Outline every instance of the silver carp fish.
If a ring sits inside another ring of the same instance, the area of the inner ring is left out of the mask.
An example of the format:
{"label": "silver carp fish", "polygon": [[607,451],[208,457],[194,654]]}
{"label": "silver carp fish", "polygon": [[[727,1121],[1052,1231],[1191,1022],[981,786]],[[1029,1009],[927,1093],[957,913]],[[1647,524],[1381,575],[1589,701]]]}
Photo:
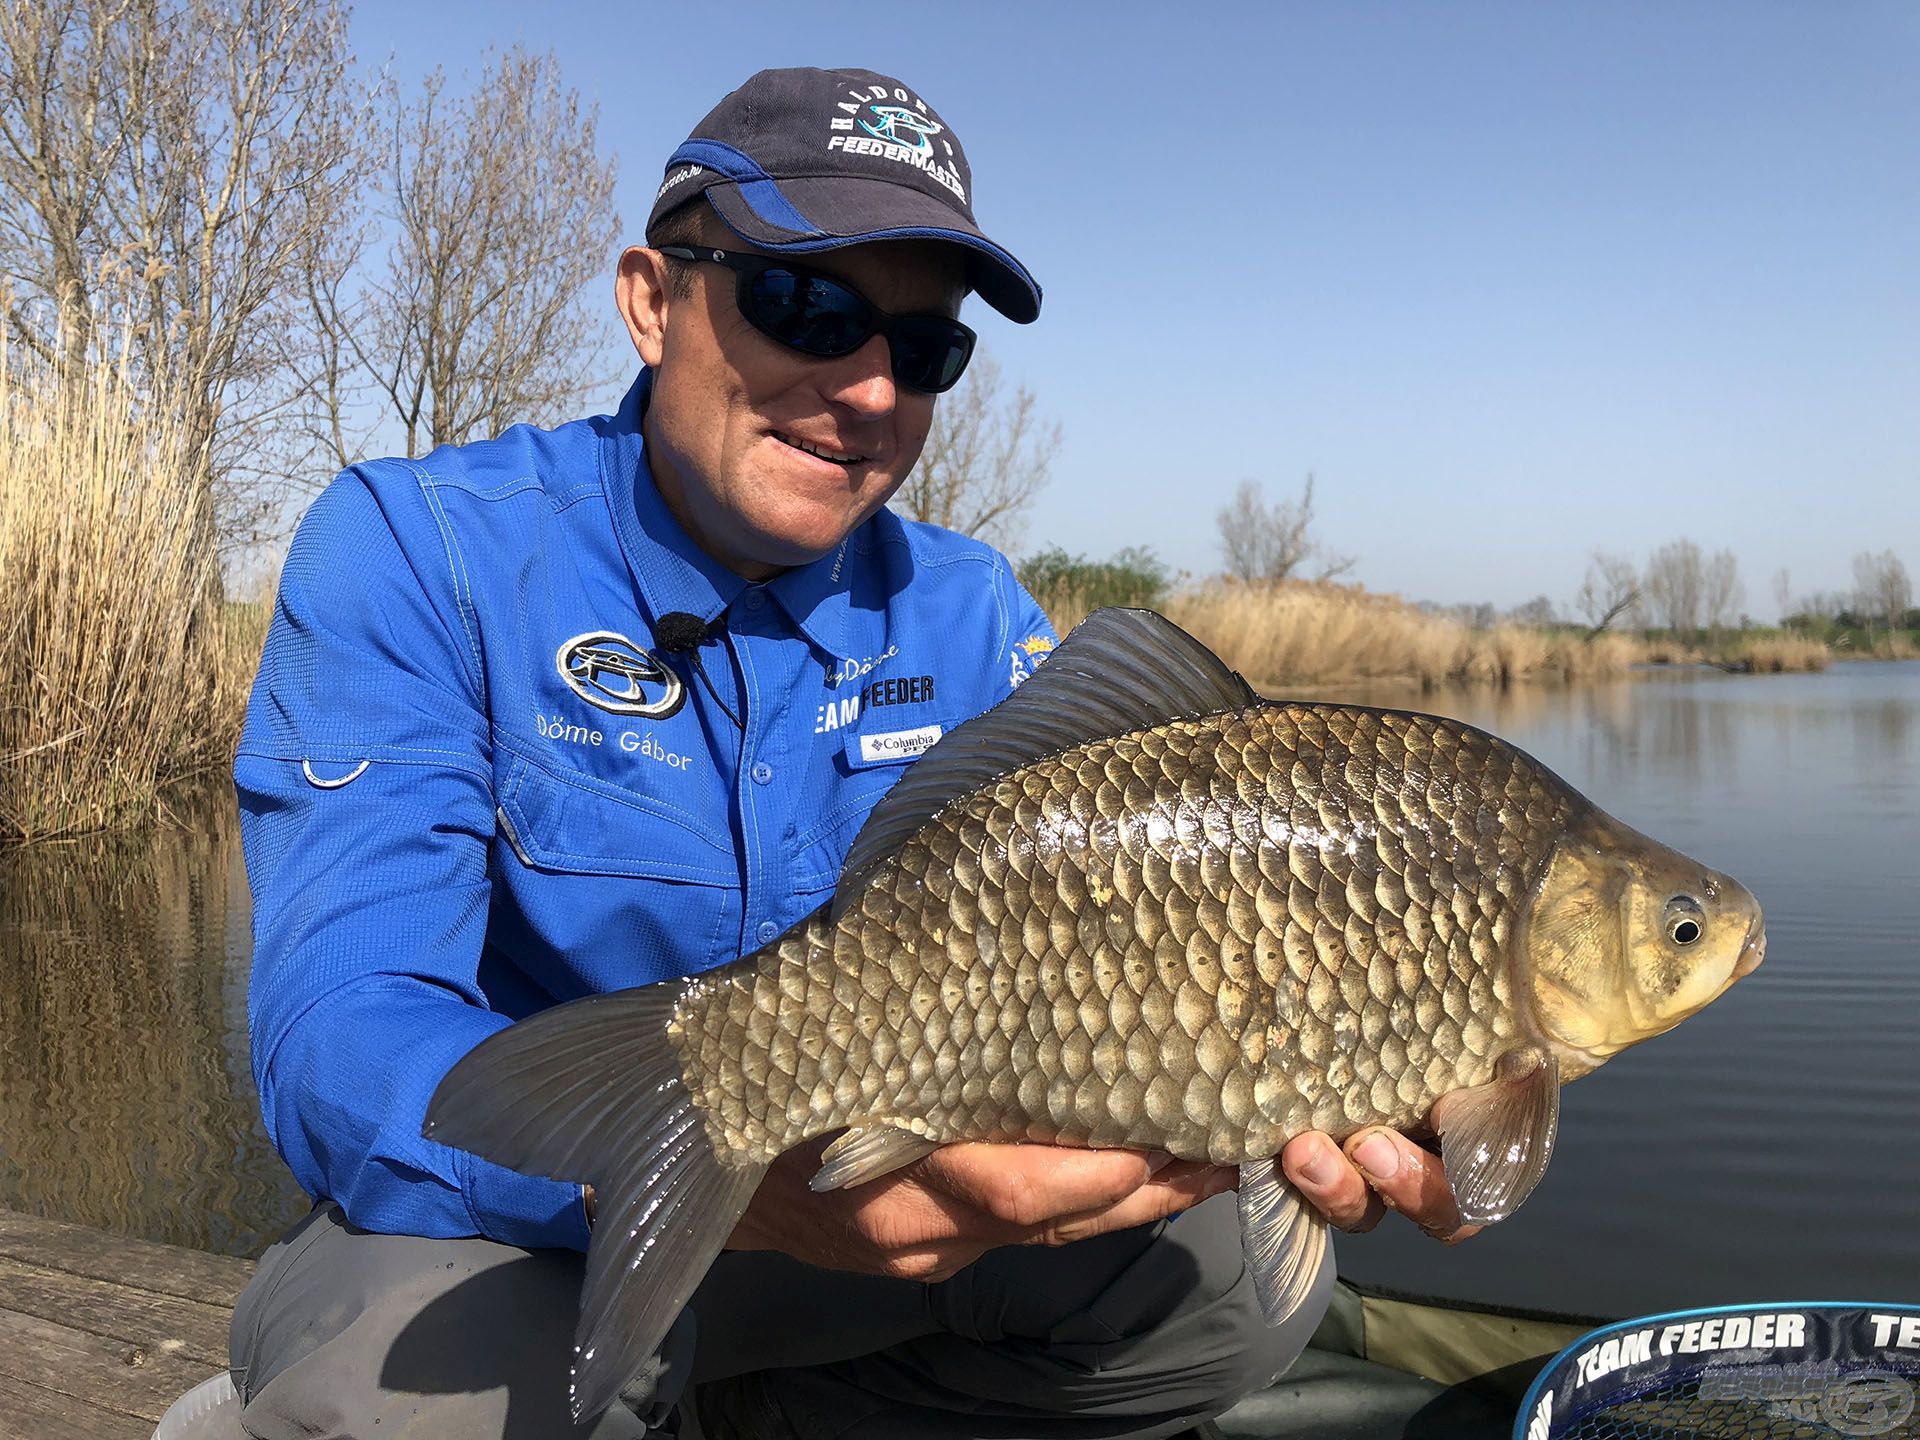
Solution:
{"label": "silver carp fish", "polygon": [[598,1197],[576,1337],[575,1416],[598,1414],[657,1348],[778,1155],[833,1130],[814,1189],[860,1185],[960,1139],[1134,1148],[1238,1167],[1245,1254],[1266,1316],[1276,1322],[1299,1304],[1325,1252],[1327,1223],[1286,1182],[1276,1158],[1291,1136],[1315,1128],[1341,1139],[1368,1125],[1435,1135],[1464,1220],[1483,1224],[1511,1214],[1540,1179],[1555,1140],[1559,1086],[1698,1011],[1762,961],[1761,909],[1744,886],[1614,821],[1527,754],[1472,726],[1426,713],[1262,699],[1200,643],[1151,611],[1096,611],[1007,700],[938,740],[876,807],[855,841],[831,902],[757,953],[693,978],[568,1002],[507,1027],[455,1064],[430,1103],[425,1134],[521,1171],[594,1185]]}

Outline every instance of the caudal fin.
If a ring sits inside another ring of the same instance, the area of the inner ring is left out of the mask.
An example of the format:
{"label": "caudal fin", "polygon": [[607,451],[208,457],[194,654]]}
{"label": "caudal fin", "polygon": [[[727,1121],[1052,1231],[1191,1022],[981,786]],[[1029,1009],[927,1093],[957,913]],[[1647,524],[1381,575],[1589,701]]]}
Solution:
{"label": "caudal fin", "polygon": [[597,1212],[581,1299],[571,1400],[576,1422],[604,1411],[656,1350],[727,1238],[760,1182],[765,1165],[726,1165],[714,1152],[666,1031],[679,985],[665,984],[574,1000],[518,1022],[478,1045],[449,1071],[428,1106],[424,1135],[516,1170],[594,1186]]}

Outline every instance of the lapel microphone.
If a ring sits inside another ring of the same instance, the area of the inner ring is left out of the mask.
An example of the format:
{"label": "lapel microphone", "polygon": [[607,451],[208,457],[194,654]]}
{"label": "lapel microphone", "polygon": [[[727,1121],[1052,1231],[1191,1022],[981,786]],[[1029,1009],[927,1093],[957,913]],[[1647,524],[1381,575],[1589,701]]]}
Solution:
{"label": "lapel microphone", "polygon": [[699,649],[706,644],[718,642],[725,631],[725,612],[710,623],[689,612],[675,611],[662,615],[654,626],[653,643],[655,651],[663,655],[684,655],[717,707],[744,733],[745,723],[719,696],[701,660]]}

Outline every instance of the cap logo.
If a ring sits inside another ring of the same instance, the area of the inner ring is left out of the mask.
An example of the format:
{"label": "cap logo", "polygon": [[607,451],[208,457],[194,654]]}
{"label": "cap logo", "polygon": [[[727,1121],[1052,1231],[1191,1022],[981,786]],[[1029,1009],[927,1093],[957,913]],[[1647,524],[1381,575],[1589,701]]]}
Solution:
{"label": "cap logo", "polygon": [[847,91],[848,99],[835,103],[840,114],[830,118],[829,148],[850,155],[869,155],[913,165],[951,192],[963,205],[967,203],[966,187],[952,163],[956,153],[950,140],[940,139],[938,153],[932,139],[945,133],[945,127],[926,113],[925,103],[902,88],[875,86]]}
{"label": "cap logo", "polygon": [[923,154],[931,154],[930,137],[941,133],[944,127],[903,107],[869,104],[866,108],[875,119],[859,118],[859,126],[870,134],[888,142],[905,145]]}

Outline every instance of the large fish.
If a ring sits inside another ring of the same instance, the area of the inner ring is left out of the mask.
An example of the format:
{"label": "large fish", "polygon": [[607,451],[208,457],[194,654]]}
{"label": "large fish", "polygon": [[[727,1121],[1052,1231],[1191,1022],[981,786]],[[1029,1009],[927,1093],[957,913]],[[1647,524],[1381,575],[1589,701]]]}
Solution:
{"label": "large fish", "polygon": [[598,1199],[576,1339],[575,1415],[602,1410],[653,1352],[733,1228],[773,1158],[811,1136],[846,1129],[826,1151],[815,1189],[858,1185],[960,1139],[1135,1147],[1239,1167],[1245,1251],[1265,1313],[1275,1321],[1297,1306],[1326,1248],[1326,1224],[1286,1182],[1275,1160],[1288,1138],[1313,1127],[1340,1138],[1372,1124],[1435,1134],[1464,1219],[1484,1223],[1510,1214],[1539,1180],[1555,1140],[1558,1086],[1697,1011],[1761,961],[1762,912],[1745,887],[1613,821],[1527,754],[1472,726],[1426,714],[1334,704],[1264,701],[1195,639],[1149,611],[1104,610],[1088,618],[1010,699],[939,740],[874,810],[849,855],[833,900],[763,950],[700,977],[568,1002],[486,1040],[452,1069],[431,1102],[425,1133],[519,1170],[595,1185]]}

